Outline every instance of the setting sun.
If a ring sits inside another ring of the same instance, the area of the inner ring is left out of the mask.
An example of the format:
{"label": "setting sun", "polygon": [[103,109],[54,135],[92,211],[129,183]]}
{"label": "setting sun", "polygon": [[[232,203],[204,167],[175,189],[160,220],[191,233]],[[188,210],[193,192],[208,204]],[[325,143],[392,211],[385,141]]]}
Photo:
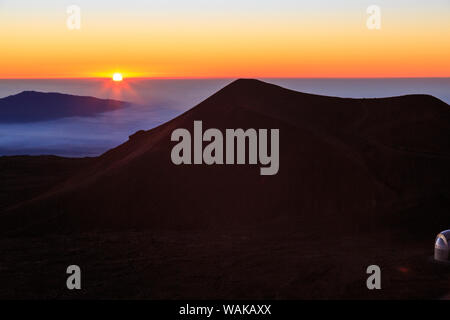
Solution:
{"label": "setting sun", "polygon": [[112,78],[114,82],[115,81],[122,81],[123,79],[123,77],[121,73],[114,73]]}

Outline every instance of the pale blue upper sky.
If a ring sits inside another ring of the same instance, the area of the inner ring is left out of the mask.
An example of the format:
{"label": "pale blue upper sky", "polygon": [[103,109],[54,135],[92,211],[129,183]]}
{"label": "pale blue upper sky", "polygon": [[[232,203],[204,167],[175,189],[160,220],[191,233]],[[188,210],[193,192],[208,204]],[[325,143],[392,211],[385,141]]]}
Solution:
{"label": "pale blue upper sky", "polygon": [[235,0],[129,0],[125,1],[121,0],[37,0],[0,0],[1,9],[5,11],[34,11],[49,12],[63,8],[73,4],[85,9],[105,12],[110,11],[115,11],[120,12],[127,11],[139,13],[143,11],[147,12],[151,11],[180,12],[199,14],[212,11],[239,12],[245,11],[249,13],[254,12],[268,11],[287,12],[293,10],[314,12],[344,10],[344,11],[361,10],[372,4],[378,5],[382,8],[388,10],[394,9],[407,11],[412,10],[440,10],[450,9],[450,1],[446,0],[326,0]]}

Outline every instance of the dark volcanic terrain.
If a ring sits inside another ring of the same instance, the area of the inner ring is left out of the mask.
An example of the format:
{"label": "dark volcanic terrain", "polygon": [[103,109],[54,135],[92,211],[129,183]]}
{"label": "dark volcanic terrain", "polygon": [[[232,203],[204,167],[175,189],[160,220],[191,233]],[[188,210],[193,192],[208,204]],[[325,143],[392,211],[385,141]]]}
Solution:
{"label": "dark volcanic terrain", "polygon": [[[431,96],[417,95],[377,99],[348,99],[304,94],[255,80],[237,80],[184,114],[152,130],[138,132],[125,143],[96,158],[86,159],[69,159],[50,157],[0,157],[0,223],[2,260],[0,264],[0,297],[5,298],[285,298],[439,298],[450,292],[450,266],[432,262],[434,238],[438,232],[450,228],[450,111],[447,104]],[[178,128],[192,129],[194,120],[202,120],[204,131],[208,128],[278,128],[280,132],[280,171],[274,176],[259,176],[259,165],[173,165],[170,158],[172,131]],[[79,264],[83,271],[83,290],[71,293],[65,287],[65,268],[70,264]],[[382,290],[369,291],[366,287],[366,267],[372,264],[380,265],[382,272]]]}

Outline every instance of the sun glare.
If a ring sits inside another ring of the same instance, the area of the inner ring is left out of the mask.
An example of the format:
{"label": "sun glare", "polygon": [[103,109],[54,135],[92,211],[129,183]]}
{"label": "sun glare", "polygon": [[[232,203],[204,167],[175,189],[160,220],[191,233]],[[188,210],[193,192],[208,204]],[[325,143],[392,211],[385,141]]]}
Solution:
{"label": "sun glare", "polygon": [[112,78],[114,82],[115,81],[122,81],[123,79],[123,77],[121,73],[114,73]]}

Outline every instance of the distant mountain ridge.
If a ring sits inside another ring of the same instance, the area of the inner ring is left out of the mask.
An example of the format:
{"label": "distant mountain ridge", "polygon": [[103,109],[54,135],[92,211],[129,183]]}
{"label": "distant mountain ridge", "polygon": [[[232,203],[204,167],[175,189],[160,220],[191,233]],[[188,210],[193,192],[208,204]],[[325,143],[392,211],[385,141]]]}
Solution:
{"label": "distant mountain ridge", "polygon": [[0,123],[21,123],[42,121],[53,120],[66,117],[81,116],[90,116],[104,112],[111,111],[129,106],[132,103],[116,100],[95,98],[95,97],[71,95],[69,94],[40,92],[34,91],[23,91],[23,92],[0,99]]}

